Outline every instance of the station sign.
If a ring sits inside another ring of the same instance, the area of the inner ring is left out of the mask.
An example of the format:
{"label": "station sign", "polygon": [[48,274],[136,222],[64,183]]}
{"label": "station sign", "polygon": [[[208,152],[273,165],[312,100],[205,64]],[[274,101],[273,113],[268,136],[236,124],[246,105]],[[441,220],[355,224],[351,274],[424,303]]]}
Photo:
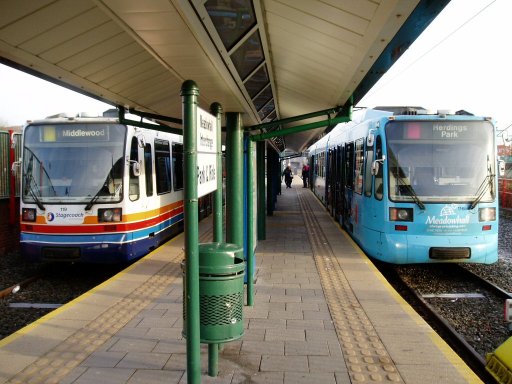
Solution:
{"label": "station sign", "polygon": [[198,188],[198,198],[216,190],[218,173],[217,166],[217,118],[214,116],[198,107],[197,110],[197,154]]}

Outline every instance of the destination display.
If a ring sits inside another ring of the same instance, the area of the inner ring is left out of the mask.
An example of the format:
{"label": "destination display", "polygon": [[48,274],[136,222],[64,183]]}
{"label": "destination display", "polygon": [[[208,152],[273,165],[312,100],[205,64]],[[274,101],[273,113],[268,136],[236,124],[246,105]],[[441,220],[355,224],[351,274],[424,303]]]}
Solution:
{"label": "destination display", "polygon": [[84,124],[82,125],[75,124],[71,125],[46,125],[40,126],[40,142],[81,142],[85,141],[92,142],[96,142],[109,141],[110,135],[110,125],[98,125],[100,124],[88,125]]}
{"label": "destination display", "polygon": [[450,139],[467,138],[468,136],[472,137],[471,132],[469,129],[467,124],[463,123],[434,123],[432,130],[432,135],[434,139]]}
{"label": "destination display", "polygon": [[388,123],[387,134],[389,140],[438,140],[449,141],[466,140],[476,141],[483,140],[492,130],[492,125],[486,121],[454,121],[438,122],[422,121],[406,122],[394,121]]}

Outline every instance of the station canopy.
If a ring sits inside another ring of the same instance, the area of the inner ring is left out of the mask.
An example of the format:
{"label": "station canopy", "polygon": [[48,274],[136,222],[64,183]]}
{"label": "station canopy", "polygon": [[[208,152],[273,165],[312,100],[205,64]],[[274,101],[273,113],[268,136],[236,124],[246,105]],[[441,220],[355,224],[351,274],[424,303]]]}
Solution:
{"label": "station canopy", "polygon": [[[325,110],[334,109],[309,121],[328,119],[351,100],[356,104],[439,13],[449,0],[134,0],[3,0],[0,4],[0,58],[1,62],[110,103],[157,115],[181,118],[180,88],[185,80],[194,80],[200,89],[199,105],[206,110],[214,102],[220,102],[224,112],[242,112],[244,126],[255,126],[262,123]],[[276,149],[300,152],[327,128],[322,128],[270,139]],[[279,125],[270,130],[285,128]]]}

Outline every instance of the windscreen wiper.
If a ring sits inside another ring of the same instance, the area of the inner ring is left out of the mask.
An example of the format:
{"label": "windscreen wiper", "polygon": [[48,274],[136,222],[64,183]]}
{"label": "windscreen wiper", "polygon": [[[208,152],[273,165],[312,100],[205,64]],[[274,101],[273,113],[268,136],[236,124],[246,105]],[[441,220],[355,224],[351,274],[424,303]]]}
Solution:
{"label": "windscreen wiper", "polygon": [[470,210],[475,208],[476,206],[481,200],[489,188],[491,188],[491,193],[493,196],[492,186],[493,188],[495,174],[492,173],[491,164],[489,158],[489,156],[487,156],[487,176],[486,176],[476,192],[477,196],[474,201],[470,204]]}
{"label": "windscreen wiper", "polygon": [[32,187],[32,181],[34,180],[31,174],[27,178],[26,183],[25,194],[28,192],[33,199],[36,204],[41,210],[45,211],[45,207],[44,206],[37,196]]}
{"label": "windscreen wiper", "polygon": [[481,200],[489,188],[492,187],[494,180],[495,175],[493,174],[488,174],[484,179],[482,183],[479,187],[477,191],[477,196],[474,201],[470,204],[470,210],[475,208],[476,206]]}
{"label": "windscreen wiper", "polygon": [[[106,181],[103,185],[96,193],[85,207],[85,210],[90,210],[94,204],[95,204],[103,190],[105,186],[108,190],[108,186],[111,179],[112,181],[113,184],[113,179],[112,179],[110,174],[109,174]],[[120,184],[111,194],[110,192],[110,196],[116,196],[119,192],[121,188],[122,184]]]}
{"label": "windscreen wiper", "polygon": [[98,199],[101,191],[103,187],[102,186],[92,198],[89,202],[85,207],[85,210],[88,211],[89,211]]}
{"label": "windscreen wiper", "polygon": [[404,179],[402,177],[398,176],[397,175],[397,179],[400,185],[405,187],[409,195],[415,204],[417,204],[420,209],[424,211],[425,207],[423,203],[419,198],[415,191],[410,184],[406,183]]}
{"label": "windscreen wiper", "polygon": [[45,207],[44,206],[37,196],[34,192],[31,185],[29,183],[29,190],[30,194],[34,200],[34,201],[40,210],[45,211]]}
{"label": "windscreen wiper", "polygon": [[33,162],[34,156],[32,156],[29,161],[29,163],[27,167],[27,173],[25,177],[25,184],[26,182],[25,191],[25,195],[28,191],[39,209],[40,209],[45,212],[45,208],[37,196],[32,187],[32,181],[36,182],[35,181],[33,177],[32,172]]}

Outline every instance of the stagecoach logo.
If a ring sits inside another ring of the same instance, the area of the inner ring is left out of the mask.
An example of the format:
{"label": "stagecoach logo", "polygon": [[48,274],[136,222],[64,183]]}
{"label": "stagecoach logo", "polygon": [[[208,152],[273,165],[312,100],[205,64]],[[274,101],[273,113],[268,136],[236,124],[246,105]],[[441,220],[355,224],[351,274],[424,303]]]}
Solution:
{"label": "stagecoach logo", "polygon": [[48,224],[59,225],[68,225],[83,224],[85,216],[84,212],[78,208],[67,206],[56,206],[55,211],[46,213],[46,220]]}
{"label": "stagecoach logo", "polygon": [[428,215],[425,223],[427,226],[427,232],[443,232],[458,233],[467,231],[467,226],[470,222],[470,218],[469,213],[462,217],[457,214],[457,206],[453,204],[443,206],[440,211],[439,216],[433,215]]}

